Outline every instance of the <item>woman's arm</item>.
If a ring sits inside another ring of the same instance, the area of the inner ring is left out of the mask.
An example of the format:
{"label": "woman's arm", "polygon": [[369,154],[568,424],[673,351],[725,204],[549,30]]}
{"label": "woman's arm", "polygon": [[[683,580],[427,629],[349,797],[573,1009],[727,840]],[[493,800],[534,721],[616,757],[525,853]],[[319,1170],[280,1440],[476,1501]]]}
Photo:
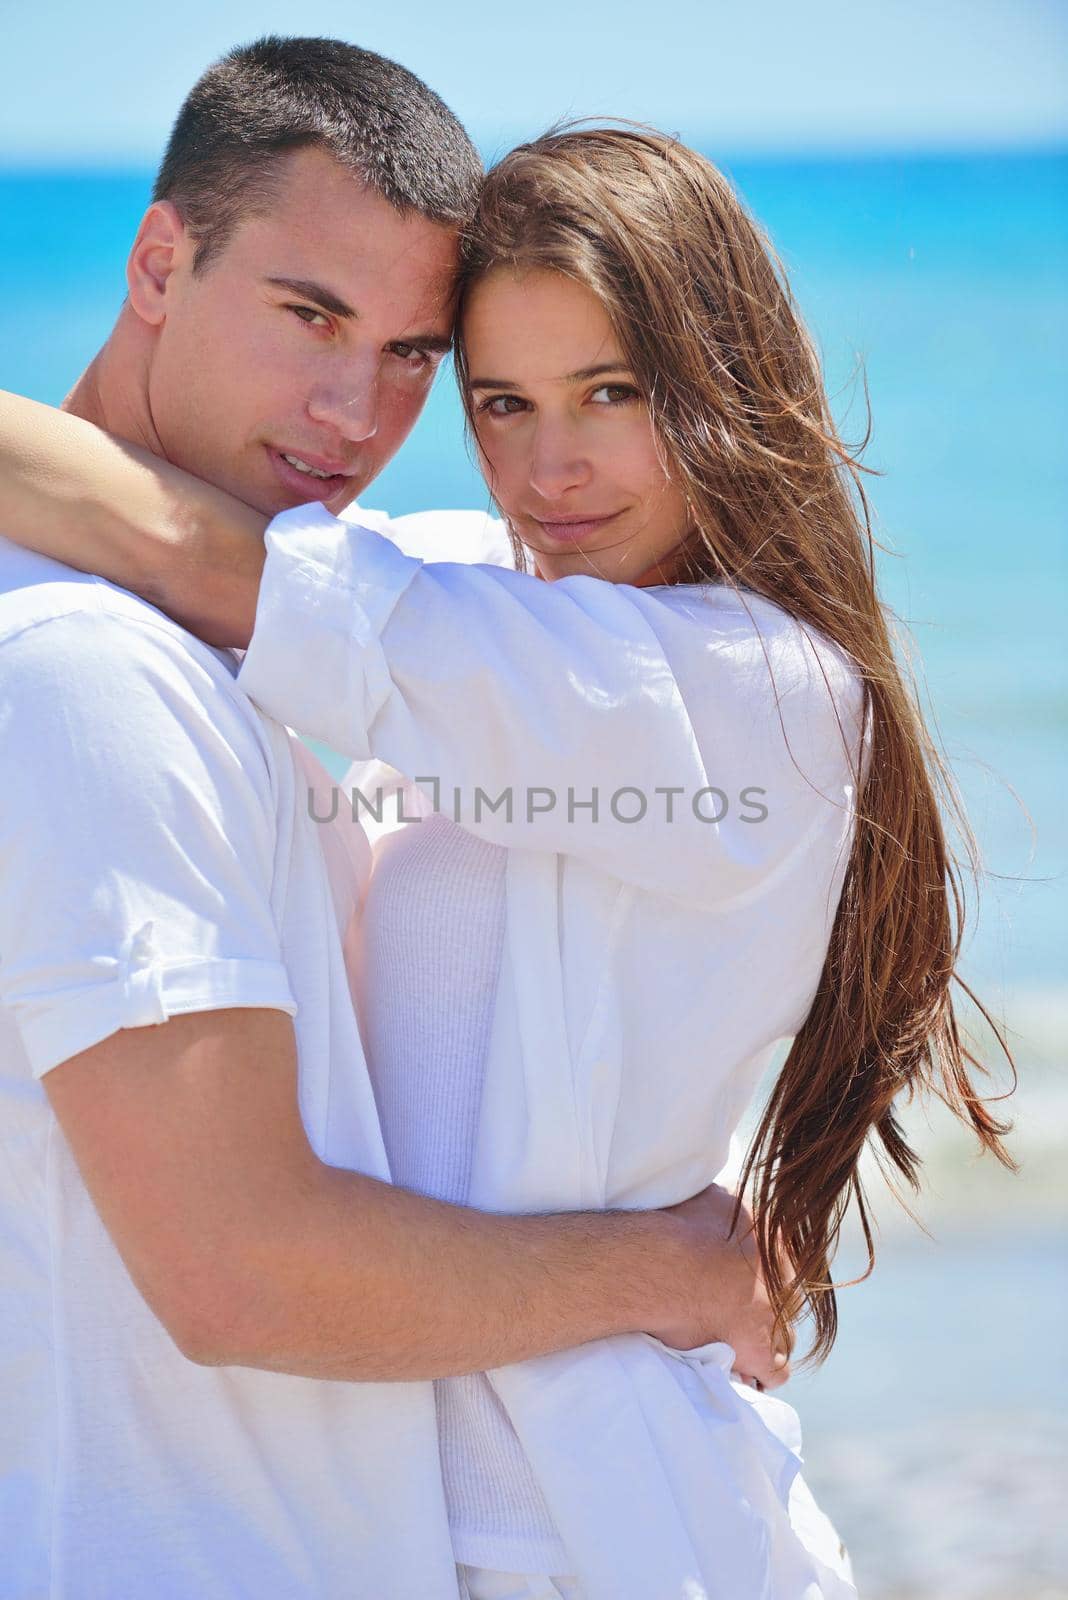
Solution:
{"label": "woman's arm", "polygon": [[[236,681],[267,714],[360,761],[378,758],[408,776],[454,821],[496,844],[583,859],[619,880],[706,907],[761,893],[790,860],[836,854],[849,823],[849,774],[837,715],[850,712],[843,665],[809,650],[799,623],[754,596],[750,607],[725,588],[640,588],[577,575],[549,583],[503,567],[412,560],[376,531],[338,520],[318,505],[302,505],[273,519],[253,636]],[[356,803],[379,806],[377,794]]]}
{"label": "woman's arm", "polygon": [[86,420],[0,390],[0,529],[8,539],[82,571],[92,572],[145,597],[211,644],[244,647],[251,637],[264,558],[262,538],[267,519],[241,501],[139,447],[105,432]]}
{"label": "woman's arm", "polygon": [[212,644],[250,646],[237,681],[268,714],[360,760],[376,757],[432,789],[435,806],[498,844],[581,857],[625,882],[707,906],[756,893],[793,857],[821,843],[836,849],[850,820],[847,767],[832,684],[857,701],[861,686],[789,617],[763,603],[759,631],[750,608],[727,590],[641,589],[578,576],[549,583],[505,568],[411,559],[375,531],[340,522],[316,504],[277,517],[263,545],[264,519],[232,497],[85,423],[11,396],[0,406],[0,481],[13,476],[19,539],[139,592]]}

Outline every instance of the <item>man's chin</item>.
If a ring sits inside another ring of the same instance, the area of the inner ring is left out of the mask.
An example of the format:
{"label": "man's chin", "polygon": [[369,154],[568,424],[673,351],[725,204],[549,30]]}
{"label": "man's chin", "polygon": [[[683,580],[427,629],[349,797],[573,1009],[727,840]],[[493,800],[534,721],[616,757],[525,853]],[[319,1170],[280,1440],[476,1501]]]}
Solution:
{"label": "man's chin", "polygon": [[292,510],[301,505],[323,504],[332,515],[340,515],[345,508],[357,500],[365,485],[362,475],[347,478],[341,487],[316,482],[284,483],[272,472],[264,476],[261,470],[253,479],[233,474],[199,474],[269,519],[285,511]]}
{"label": "man's chin", "polygon": [[357,491],[336,491],[329,499],[311,489],[301,493],[287,493],[278,489],[264,490],[261,485],[254,490],[241,491],[238,487],[230,491],[264,516],[271,518],[285,511],[293,510],[302,505],[322,504],[333,515],[339,516],[344,508],[357,499]]}
{"label": "man's chin", "polygon": [[361,492],[366,486],[362,481],[352,480],[352,487],[335,493],[332,497],[322,502],[330,513],[335,516],[341,516],[346,509],[357,501]]}

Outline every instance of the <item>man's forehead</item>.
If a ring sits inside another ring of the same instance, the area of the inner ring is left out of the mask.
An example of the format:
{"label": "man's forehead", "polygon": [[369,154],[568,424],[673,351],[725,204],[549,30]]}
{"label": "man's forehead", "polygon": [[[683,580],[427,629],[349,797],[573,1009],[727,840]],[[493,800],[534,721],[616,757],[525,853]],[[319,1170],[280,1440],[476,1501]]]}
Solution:
{"label": "man's forehead", "polygon": [[401,256],[457,260],[460,231],[456,225],[433,220],[412,209],[402,210],[330,154],[318,149],[299,150],[285,159],[262,213],[281,227],[314,230],[321,238],[344,242],[345,248],[354,252],[385,249]]}
{"label": "man's forehead", "polygon": [[409,331],[449,340],[454,320],[456,296],[456,259],[440,252],[410,253],[403,257],[387,249],[337,246],[321,236],[301,239],[288,232],[268,228],[254,230],[240,244],[239,278],[253,282],[261,291],[315,307],[346,326],[387,321]]}
{"label": "man's forehead", "polygon": [[361,314],[370,298],[381,308],[383,299],[408,308],[408,315],[433,318],[451,326],[459,258],[458,230],[415,214],[401,214],[386,200],[347,175],[339,196],[333,183],[320,190],[313,186],[290,202],[284,197],[264,211],[248,217],[233,242],[246,267],[260,280],[321,289],[315,303],[336,315]]}

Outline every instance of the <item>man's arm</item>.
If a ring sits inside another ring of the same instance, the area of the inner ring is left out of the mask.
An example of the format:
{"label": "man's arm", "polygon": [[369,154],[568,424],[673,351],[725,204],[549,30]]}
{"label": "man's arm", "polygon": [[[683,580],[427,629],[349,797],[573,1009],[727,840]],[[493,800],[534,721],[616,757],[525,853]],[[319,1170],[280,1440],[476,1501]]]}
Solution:
{"label": "man's arm", "polygon": [[735,1345],[739,1368],[772,1386],[786,1380],[766,1347],[770,1318],[748,1261],[726,1234],[726,1204],[690,1205],[680,1211],[509,1218],[446,1205],[318,1161],[307,1140],[297,1107],[295,1038],[291,1021],[281,1010],[223,1010],[174,1017],[160,1026],[124,1029],[45,1074],[46,1090],[100,1215],[142,1294],[188,1359],[207,1365],[242,1365],[318,1378],[353,1380],[428,1379],[504,1365],[615,1333],[644,1330],[682,1347],[722,1337]]}
{"label": "man's arm", "polygon": [[[31,1070],[44,1083],[93,1197],[136,1283],[179,1345],[196,1359],[356,1377],[414,1376],[484,1367],[628,1328],[645,1328],[678,1345],[724,1336],[739,1349],[725,1291],[742,1284],[742,1309],[760,1295],[739,1251],[722,1249],[722,1218],[603,1216],[550,1219],[483,1216],[425,1200],[321,1163],[309,1146],[299,1114],[292,996],[272,904],[277,830],[265,734],[220,667],[149,616],[131,616],[102,592],[54,594],[45,584],[0,600],[0,751],[0,997],[18,1026]],[[50,617],[55,603],[77,609]]]}

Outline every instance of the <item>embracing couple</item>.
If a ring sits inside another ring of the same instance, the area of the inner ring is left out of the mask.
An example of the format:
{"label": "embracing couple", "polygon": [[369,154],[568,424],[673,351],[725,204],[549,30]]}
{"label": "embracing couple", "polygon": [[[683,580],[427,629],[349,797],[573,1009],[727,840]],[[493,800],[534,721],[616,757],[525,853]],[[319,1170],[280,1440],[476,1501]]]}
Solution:
{"label": "embracing couple", "polygon": [[[0,411],[0,940],[1,1594],[67,1600],[531,1600],[848,1600],[849,1558],[803,1482],[796,1414],[781,1400],[797,1318],[809,1312],[820,1357],[836,1332],[830,1258],[869,1133],[906,1175],[915,1159],[894,1122],[894,1095],[933,1080],[1001,1160],[1000,1128],[973,1096],[948,994],[956,957],[935,758],[899,673],[872,578],[857,465],[834,432],[815,355],[767,243],[719,172],[673,139],[630,127],[559,130],[511,153],[488,175],[447,107],[404,68],[336,40],[265,38],[212,66],[183,105],[127,264],[128,293],[111,336],[58,411],[6,396]],[[393,521],[354,503],[405,440],[451,347],[473,441],[500,517],[432,512]],[[329,777],[289,729],[328,742],[409,802],[375,837],[328,797]],[[791,1045],[743,1173],[730,1144],[753,1092],[782,1040]]]}

